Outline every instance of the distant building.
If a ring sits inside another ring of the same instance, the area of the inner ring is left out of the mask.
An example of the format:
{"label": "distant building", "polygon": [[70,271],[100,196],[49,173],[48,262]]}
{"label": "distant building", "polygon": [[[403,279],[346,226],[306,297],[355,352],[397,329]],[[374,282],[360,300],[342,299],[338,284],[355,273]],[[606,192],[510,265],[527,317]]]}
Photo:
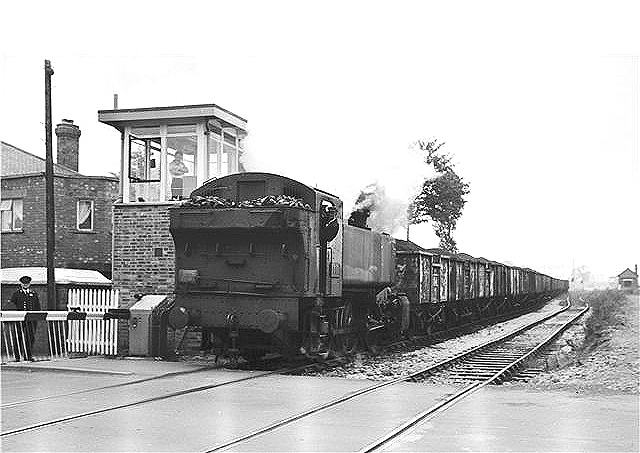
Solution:
{"label": "distant building", "polygon": [[[78,172],[80,129],[69,120],[63,120],[55,129],[57,137],[57,161],[54,165],[55,243],[55,267],[94,270],[111,278],[112,216],[112,206],[118,195],[118,177],[88,176]],[[4,142],[0,142],[2,162],[0,178],[1,190],[0,214],[2,250],[0,268],[46,266],[45,160],[24,150]]]}
{"label": "distant building", "polygon": [[617,276],[618,280],[618,288],[627,291],[634,291],[638,289],[638,276],[637,265],[635,265],[635,272],[627,268],[622,273]]}

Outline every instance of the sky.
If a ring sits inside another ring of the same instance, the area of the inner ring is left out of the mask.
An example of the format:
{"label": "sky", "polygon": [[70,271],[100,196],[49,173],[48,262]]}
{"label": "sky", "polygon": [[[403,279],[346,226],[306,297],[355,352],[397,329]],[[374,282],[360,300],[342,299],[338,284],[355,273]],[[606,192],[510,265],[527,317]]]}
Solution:
{"label": "sky", "polygon": [[[97,120],[97,111],[113,108],[113,94],[118,92],[120,108],[214,103],[248,120],[248,165],[251,170],[276,172],[338,195],[349,208],[363,188],[378,180],[395,193],[407,192],[408,175],[416,176],[416,165],[410,147],[419,139],[437,139],[453,157],[457,173],[470,184],[470,194],[454,235],[460,251],[566,278],[574,266],[585,266],[599,278],[611,277],[640,263],[638,65],[640,34],[637,2],[340,2],[218,1],[203,2],[75,2],[4,2],[0,9],[0,139],[44,158],[44,59],[50,59],[54,69],[52,95],[53,123],[70,118],[80,127],[80,172],[96,176],[119,171],[120,133]],[[410,239],[426,248],[438,246],[430,225],[411,226]],[[404,230],[394,234],[405,239]]]}

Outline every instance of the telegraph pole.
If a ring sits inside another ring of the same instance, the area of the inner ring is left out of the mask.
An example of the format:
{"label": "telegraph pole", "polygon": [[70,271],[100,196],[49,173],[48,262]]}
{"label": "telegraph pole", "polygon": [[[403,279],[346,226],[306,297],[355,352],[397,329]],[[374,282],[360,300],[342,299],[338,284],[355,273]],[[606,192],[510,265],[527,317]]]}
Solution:
{"label": "telegraph pole", "polygon": [[54,73],[49,60],[45,60],[45,133],[46,155],[45,182],[46,190],[46,223],[47,233],[46,238],[47,250],[46,254],[47,274],[47,310],[56,310],[56,298],[55,275],[54,259],[55,253],[55,222],[54,199],[54,175],[53,168],[52,135],[51,98],[51,77]]}

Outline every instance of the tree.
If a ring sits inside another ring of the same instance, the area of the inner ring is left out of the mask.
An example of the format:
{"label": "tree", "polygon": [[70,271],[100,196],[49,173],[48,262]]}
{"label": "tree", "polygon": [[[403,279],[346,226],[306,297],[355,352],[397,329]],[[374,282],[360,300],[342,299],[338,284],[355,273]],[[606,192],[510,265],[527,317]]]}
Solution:
{"label": "tree", "polygon": [[425,152],[425,163],[432,164],[437,173],[435,177],[425,180],[420,192],[409,206],[407,231],[410,224],[416,224],[428,222],[432,222],[435,233],[440,240],[440,248],[452,252],[457,252],[457,245],[452,234],[458,220],[462,214],[462,210],[466,202],[464,197],[469,194],[469,185],[454,170],[451,156],[440,151],[440,149],[445,143],[439,143],[435,140],[430,141],[420,140],[416,144],[420,150]]}

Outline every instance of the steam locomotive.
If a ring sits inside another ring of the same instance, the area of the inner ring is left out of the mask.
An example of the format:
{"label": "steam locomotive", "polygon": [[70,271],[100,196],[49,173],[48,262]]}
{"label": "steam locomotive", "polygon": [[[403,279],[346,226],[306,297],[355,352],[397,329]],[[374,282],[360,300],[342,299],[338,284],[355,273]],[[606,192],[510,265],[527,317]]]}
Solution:
{"label": "steam locomotive", "polygon": [[170,229],[176,249],[176,279],[175,302],[168,315],[169,326],[177,330],[189,325],[202,327],[207,345],[220,351],[252,358],[274,351],[289,356],[301,353],[310,355],[349,354],[364,346],[373,347],[381,341],[409,333],[432,334],[439,330],[535,304],[568,289],[568,282],[554,279],[531,270],[508,266],[488,260],[423,249],[410,242],[396,240],[387,234],[372,231],[352,216],[351,222],[343,220],[343,204],[337,196],[280,175],[249,172],[230,175],[209,181],[192,193],[190,199],[170,209]]}

